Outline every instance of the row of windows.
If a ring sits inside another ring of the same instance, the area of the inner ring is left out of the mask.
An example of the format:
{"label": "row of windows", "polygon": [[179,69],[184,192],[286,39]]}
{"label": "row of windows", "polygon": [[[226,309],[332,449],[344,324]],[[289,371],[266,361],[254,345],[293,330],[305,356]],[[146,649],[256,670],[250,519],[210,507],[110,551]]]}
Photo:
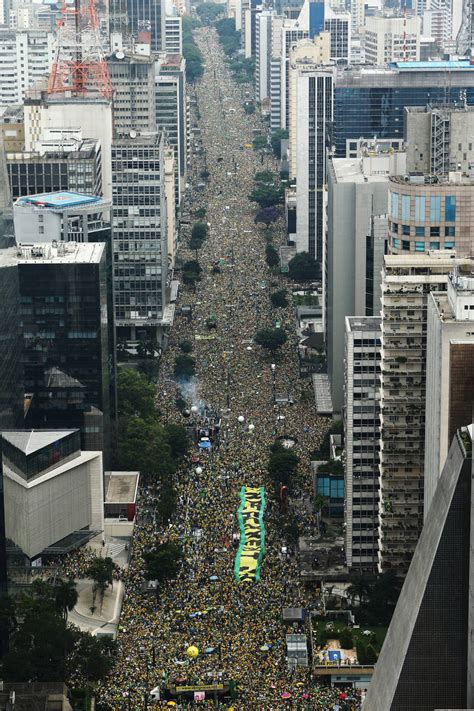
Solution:
{"label": "row of windows", "polygon": [[[389,228],[391,232],[399,234],[401,232],[402,235],[409,236],[413,234],[414,229],[414,236],[425,237],[425,226],[417,226],[414,228],[406,224],[400,224],[389,221]],[[441,228],[439,225],[435,226],[434,225],[429,227],[429,235],[432,237],[437,237],[441,236]],[[456,233],[455,230],[455,226],[444,226],[444,235],[447,236],[454,237]]]}
{"label": "row of windows", "polygon": [[[414,252],[425,252],[429,244],[429,249],[436,250],[442,249],[449,250],[455,250],[455,242],[450,240],[445,240],[443,244],[439,241],[431,241],[428,243],[421,241],[415,241],[414,244]],[[396,249],[401,249],[404,251],[410,251],[412,242],[405,240],[400,240],[397,238],[392,238],[392,247]]]}
{"label": "row of windows", "polygon": [[[412,209],[414,209],[414,220],[417,222],[423,222],[427,219],[426,210],[426,204],[427,200],[426,196],[415,196],[413,201],[412,196],[390,192],[391,217],[396,218],[400,218],[404,221],[411,221],[411,217]],[[429,199],[429,218],[430,222],[440,222],[442,219],[442,196],[432,195]],[[456,196],[450,196],[446,195],[444,199],[444,220],[447,222],[452,222],[456,220]]]}

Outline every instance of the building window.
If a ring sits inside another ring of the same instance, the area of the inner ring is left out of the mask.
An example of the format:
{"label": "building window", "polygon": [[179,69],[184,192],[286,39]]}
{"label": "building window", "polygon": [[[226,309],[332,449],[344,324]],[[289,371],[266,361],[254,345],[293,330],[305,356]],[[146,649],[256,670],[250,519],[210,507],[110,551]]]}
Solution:
{"label": "building window", "polygon": [[398,223],[393,223],[392,221],[392,231],[396,233],[398,233]]}
{"label": "building window", "polygon": [[439,237],[440,235],[440,227],[438,226],[434,226],[430,227],[430,236],[433,237]]}
{"label": "building window", "polygon": [[439,250],[440,248],[440,242],[438,241],[433,241],[431,242],[430,243],[430,249]]}
{"label": "building window", "polygon": [[453,226],[446,226],[445,229],[445,236],[454,237],[455,235],[455,227]]}
{"label": "building window", "polygon": [[455,242],[451,241],[445,241],[444,248],[447,250],[451,250],[455,248]]}
{"label": "building window", "polygon": [[415,236],[420,237],[424,237],[425,235],[425,228],[422,226],[416,226],[415,229]]}
{"label": "building window", "polygon": [[402,225],[402,234],[405,235],[410,235],[410,226],[408,225]]}
{"label": "building window", "polygon": [[393,218],[398,218],[398,194],[392,192],[391,195],[391,213]]}
{"label": "building window", "polygon": [[392,240],[392,244],[394,248],[398,248],[399,244],[399,239],[397,238],[393,238]]}
{"label": "building window", "polygon": [[456,220],[456,196],[446,196],[445,201],[445,218],[446,222],[452,222]]}
{"label": "building window", "polygon": [[425,196],[415,196],[415,221],[420,222],[425,222],[425,212],[426,200]]}
{"label": "building window", "polygon": [[401,198],[401,217],[403,221],[409,221],[410,219],[410,196],[408,195],[402,195]]}
{"label": "building window", "polygon": [[431,196],[430,203],[430,221],[435,223],[441,221],[441,196]]}
{"label": "building window", "polygon": [[406,251],[410,251],[410,241],[402,240],[402,249]]}
{"label": "building window", "polygon": [[420,241],[416,241],[415,244],[415,251],[418,252],[424,252],[425,250],[425,243]]}

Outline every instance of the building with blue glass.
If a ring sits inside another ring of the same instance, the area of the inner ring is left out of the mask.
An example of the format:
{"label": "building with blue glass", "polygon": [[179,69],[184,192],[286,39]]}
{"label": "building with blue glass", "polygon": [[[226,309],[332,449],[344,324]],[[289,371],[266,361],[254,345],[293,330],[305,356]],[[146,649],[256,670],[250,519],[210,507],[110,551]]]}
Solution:
{"label": "building with blue glass", "polygon": [[384,67],[350,67],[337,69],[335,80],[334,118],[332,140],[336,157],[350,157],[352,151],[356,150],[356,143],[359,137],[403,140],[404,134],[404,110],[406,106],[424,106],[431,104],[474,105],[474,66],[467,59],[457,61],[397,62]]}

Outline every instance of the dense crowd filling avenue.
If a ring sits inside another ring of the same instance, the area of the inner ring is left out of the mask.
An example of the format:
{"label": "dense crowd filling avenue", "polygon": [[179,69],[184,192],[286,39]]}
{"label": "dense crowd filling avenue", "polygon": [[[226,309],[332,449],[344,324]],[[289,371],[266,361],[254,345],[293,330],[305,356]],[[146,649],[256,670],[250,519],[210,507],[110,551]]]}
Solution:
{"label": "dense crowd filling avenue", "polygon": [[[241,89],[231,78],[213,28],[201,28],[195,35],[205,59],[205,74],[195,89],[209,179],[199,199],[191,197],[191,212],[202,205],[211,228],[198,257],[203,274],[195,289],[182,287],[177,306],[191,305],[192,319],[176,316],[169,347],[161,361],[156,403],[165,421],[183,423],[183,416],[174,403],[180,391],[190,407],[206,403],[221,413],[222,428],[219,448],[201,456],[199,466],[189,458],[177,474],[178,511],[166,530],[160,529],[151,518],[142,517],[136,525],[118,638],[118,656],[112,676],[99,690],[99,700],[108,710],[143,709],[146,692],[161,684],[206,684],[235,680],[238,698],[221,706],[237,710],[308,709],[348,710],[360,707],[354,695],[318,685],[307,668],[288,672],[285,656],[285,626],[282,620],[282,607],[306,606],[311,601],[299,581],[295,557],[280,553],[285,542],[278,524],[279,502],[266,470],[270,445],[283,433],[294,437],[303,475],[297,494],[310,493],[309,454],[318,447],[329,425],[301,393],[311,387],[299,379],[292,307],[272,312],[269,297],[271,282],[284,287],[284,276],[271,276],[264,259],[265,243],[254,221],[255,208],[247,198],[253,187],[253,175],[262,168],[260,156],[244,146],[252,141],[252,128],[261,127],[260,119],[244,115]],[[232,537],[238,532],[237,512],[241,486],[265,487],[265,549],[259,582],[238,583],[234,576],[235,548]],[[182,544],[185,556],[178,580],[168,583],[158,596],[144,596],[141,589],[144,578],[143,553],[164,540]],[[277,317],[290,336],[278,355],[270,357],[252,342],[258,328],[273,325]],[[192,341],[197,377],[181,388],[173,379],[173,364],[183,338]],[[139,503],[142,509],[152,510],[159,490],[143,487]],[[276,407],[273,400],[274,386],[277,392],[291,393],[295,404]],[[204,162],[195,157],[189,181],[196,186]],[[227,263],[218,274],[212,271],[213,262],[221,257]],[[217,328],[210,331],[205,326],[210,313],[217,317]],[[304,529],[315,525],[312,513],[298,523]],[[188,260],[196,256],[183,245],[179,255]],[[195,706],[214,707],[214,699],[208,698]],[[267,157],[267,168],[279,170],[273,158]],[[187,651],[193,645],[200,651],[194,660]],[[165,708],[168,702],[160,700],[154,708]]]}

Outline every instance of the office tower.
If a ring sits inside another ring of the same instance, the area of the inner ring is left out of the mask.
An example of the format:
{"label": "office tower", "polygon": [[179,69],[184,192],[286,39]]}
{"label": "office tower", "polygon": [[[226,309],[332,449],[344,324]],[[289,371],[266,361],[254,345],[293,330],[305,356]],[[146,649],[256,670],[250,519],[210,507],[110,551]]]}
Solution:
{"label": "office tower", "polygon": [[296,157],[292,155],[292,165],[295,169],[296,179],[296,231],[290,237],[295,242],[297,251],[307,251],[323,265],[324,259],[324,246],[325,212],[324,195],[326,175],[326,154],[329,126],[333,119],[333,68],[295,62],[294,89],[294,96],[296,108],[296,129],[292,134],[291,144],[296,146]]}
{"label": "office tower", "polygon": [[353,34],[358,34],[365,24],[365,3],[361,0],[350,0],[349,6],[351,17],[351,29]]}
{"label": "office tower", "polygon": [[43,93],[40,97],[29,98],[25,103],[24,109],[25,115],[25,152],[34,152],[39,141],[48,131],[57,131],[61,129],[76,131],[82,130],[82,135],[100,141],[102,174],[102,186],[101,193],[105,199],[110,200],[112,195],[111,147],[113,134],[111,101],[99,95],[87,94],[65,98],[47,95]]}
{"label": "office tower", "polygon": [[274,15],[272,19],[271,38],[270,78],[270,129],[273,132],[281,128],[281,69],[282,47],[282,34],[283,18]]}
{"label": "office tower", "polygon": [[43,77],[51,68],[53,61],[53,50],[54,37],[52,33],[40,30],[11,30],[4,28],[0,28],[0,73],[2,77],[0,84],[0,105],[9,105],[22,103],[29,89]]}
{"label": "office tower", "polygon": [[381,321],[379,317],[346,317],[345,323],[344,404],[345,484],[345,549],[346,563],[349,568],[363,570],[376,570],[378,562],[379,463],[380,435],[380,365]]}
{"label": "office tower", "polygon": [[453,174],[453,180],[440,181],[435,177],[412,174],[404,177],[390,177],[389,184],[389,249],[392,254],[400,254],[408,252],[425,252],[429,250],[456,250],[457,256],[472,256],[474,235],[471,220],[471,207],[474,203],[474,182],[470,177],[459,174]]}
{"label": "office tower", "polygon": [[110,215],[111,203],[99,197],[64,191],[31,195],[20,198],[15,202],[13,210],[14,214],[15,236],[17,244],[25,244],[50,242],[78,242],[82,243],[95,242],[110,243]]}
{"label": "office tower", "polygon": [[188,135],[186,89],[185,60],[179,55],[159,55],[155,62],[156,127],[163,132],[167,143],[173,150],[175,158],[176,183],[175,188],[176,206],[181,205],[181,197],[185,187],[187,168],[187,155]]}
{"label": "office tower", "polygon": [[379,67],[349,67],[342,69],[336,69],[335,81],[334,123],[331,143],[335,146],[335,156],[345,157],[351,143],[357,142],[361,137],[368,138],[404,140],[404,112],[406,106],[419,106],[460,103],[468,105],[474,105],[474,66],[464,59],[450,62],[440,61],[430,63],[416,62],[396,62],[385,68]]}
{"label": "office tower", "polygon": [[24,144],[24,129],[23,106],[15,106],[6,107],[0,111],[0,134],[3,145],[6,152],[11,151],[22,151]]}
{"label": "office tower", "polygon": [[174,267],[178,235],[176,212],[174,208],[176,205],[176,197],[175,193],[176,177],[177,171],[175,165],[176,163],[173,149],[169,146],[165,144],[164,153],[164,185],[166,200],[166,204],[171,208],[167,210],[167,248],[169,264],[170,268]]}
{"label": "office tower", "polygon": [[102,194],[102,153],[100,141],[96,139],[83,139],[80,129],[48,129],[34,147],[34,151],[6,151],[7,163],[13,200],[23,196],[47,192],[70,191],[93,196]]}
{"label": "office tower", "polygon": [[[348,64],[351,57],[351,17],[350,13],[342,11],[334,11],[329,5],[325,5],[324,14],[324,23],[323,30],[330,33],[330,59],[336,63],[343,64]],[[315,36],[311,32],[310,36]]]}
{"label": "office tower", "polygon": [[113,254],[115,319],[118,337],[127,340],[157,339],[161,342],[168,317],[166,290],[168,274],[167,211],[175,206],[167,206],[164,186],[164,138],[162,132],[116,140],[112,147],[113,179]]}
{"label": "office tower", "polygon": [[155,90],[154,81],[154,59],[150,56],[146,56],[119,51],[111,55],[107,60],[113,91],[113,116],[114,136],[128,135],[130,131],[143,132],[155,131],[156,125]]}
{"label": "office tower", "polygon": [[382,320],[381,385],[381,448],[380,463],[381,483],[379,567],[383,570],[392,569],[402,576],[406,573],[423,524],[423,486],[425,432],[427,303],[430,292],[446,292],[449,272],[457,265],[471,266],[471,261],[446,252],[435,252],[428,254],[386,255],[383,275],[381,308]]}
{"label": "office tower", "polygon": [[381,66],[397,60],[410,61],[420,61],[421,18],[417,16],[409,17],[391,17],[373,16],[366,18],[364,38],[365,58],[367,62]]}
{"label": "office tower", "polygon": [[164,51],[168,54],[175,54],[182,55],[183,51],[182,42],[182,18],[177,14],[175,9],[175,14],[167,15],[165,19],[165,44]]}
{"label": "office tower", "polygon": [[[80,431],[63,429],[56,430],[34,430],[2,432],[1,440],[7,553],[21,570],[34,560],[41,566],[41,554],[57,555],[68,552],[103,531],[104,524],[103,501],[104,501],[102,455],[100,451],[81,451]],[[14,567],[9,569],[13,576],[11,582],[15,584]]]}
{"label": "office tower", "polygon": [[325,264],[326,310],[325,322],[328,368],[334,412],[341,412],[343,404],[343,372],[345,316],[377,316],[380,310],[381,276],[384,255],[387,250],[387,217],[389,182],[390,174],[405,174],[405,153],[394,152],[375,142],[368,142],[359,159],[332,158],[328,161],[327,174],[328,188],[326,260]]}
{"label": "office tower", "polygon": [[474,106],[436,106],[430,105],[425,107],[406,107],[405,112],[405,133],[407,148],[407,173],[422,173],[426,175],[448,176],[449,172],[460,171],[464,174],[470,174],[474,163],[474,142],[472,138],[474,134]]}
{"label": "office tower", "polygon": [[242,26],[242,35],[244,54],[245,58],[255,58],[256,54],[256,28],[258,15],[262,12],[263,7],[259,0],[242,0],[241,6]]}
{"label": "office tower", "polygon": [[109,326],[107,316],[107,274],[105,245],[101,243],[54,242],[18,246],[18,263],[21,307],[19,313],[20,325],[23,335],[23,360],[26,391],[32,395],[26,424],[32,427],[49,428],[68,427],[81,429],[82,449],[103,451],[106,459],[110,456],[110,430],[111,418],[114,414],[114,350],[109,338]]}
{"label": "office tower", "polygon": [[137,35],[141,30],[148,30],[151,34],[151,48],[153,52],[164,51],[165,17],[165,0],[127,0],[127,7],[130,30],[133,35]]}
{"label": "office tower", "polygon": [[256,31],[255,86],[255,91],[256,101],[260,104],[270,96],[270,65],[272,46],[272,25],[273,11],[269,10],[264,10],[257,16]]}
{"label": "office tower", "polygon": [[424,507],[426,519],[448,451],[449,445],[458,429],[472,422],[474,396],[474,267],[474,261],[471,266],[455,268],[448,278],[447,293],[433,293],[428,296],[427,325],[426,406],[424,484]]}
{"label": "office tower", "polygon": [[473,559],[474,531],[472,448],[473,429],[472,425],[457,432],[454,438],[406,578],[363,705],[364,711],[431,711],[435,709],[471,709],[474,705],[474,658],[472,620],[474,614],[472,592],[474,581]]}
{"label": "office tower", "polygon": [[288,75],[288,125],[287,125],[289,136],[288,151],[289,173],[290,179],[296,179],[297,155],[297,122],[300,109],[297,99],[297,77],[299,69],[305,66],[312,66],[329,64],[330,50],[330,37],[328,32],[322,32],[311,40],[309,39],[301,40],[291,49],[290,61]]}

